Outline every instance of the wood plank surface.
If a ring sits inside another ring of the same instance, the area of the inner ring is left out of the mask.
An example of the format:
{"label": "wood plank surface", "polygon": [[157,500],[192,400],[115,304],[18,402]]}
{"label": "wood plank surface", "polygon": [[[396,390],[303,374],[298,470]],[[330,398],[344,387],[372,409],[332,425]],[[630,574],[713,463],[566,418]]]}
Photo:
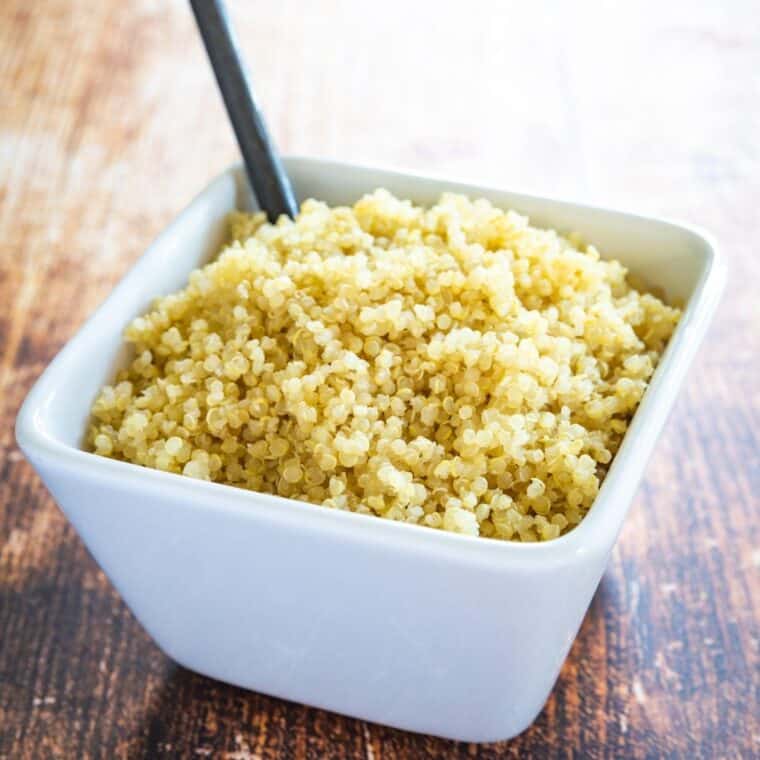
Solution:
{"label": "wood plank surface", "polygon": [[760,185],[760,16],[753,2],[428,2],[234,2],[233,14],[277,143],[283,151],[397,165],[685,219],[714,232],[731,266],[728,292],[651,463],[610,563],[551,698],[535,724],[516,740],[493,745],[463,745],[376,726],[226,686],[181,669],[159,651],[122,603],[15,446],[12,421],[31,382],[162,228],[211,177],[236,158],[236,149],[186,3],[144,0],[4,0],[0,5],[0,758],[176,757],[273,758],[633,757],[744,758],[760,756],[760,258],[758,236]]}

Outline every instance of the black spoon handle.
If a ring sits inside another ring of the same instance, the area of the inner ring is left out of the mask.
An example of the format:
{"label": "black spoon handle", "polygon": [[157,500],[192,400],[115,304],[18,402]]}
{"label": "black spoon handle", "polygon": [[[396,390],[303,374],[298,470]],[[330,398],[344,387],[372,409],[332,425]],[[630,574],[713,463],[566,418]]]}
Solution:
{"label": "black spoon handle", "polygon": [[275,221],[282,213],[294,218],[298,211],[297,203],[289,180],[268,133],[262,113],[256,103],[247,73],[222,0],[190,0],[194,15],[217,81],[244,160],[249,180],[260,207],[267,215],[270,221]]}

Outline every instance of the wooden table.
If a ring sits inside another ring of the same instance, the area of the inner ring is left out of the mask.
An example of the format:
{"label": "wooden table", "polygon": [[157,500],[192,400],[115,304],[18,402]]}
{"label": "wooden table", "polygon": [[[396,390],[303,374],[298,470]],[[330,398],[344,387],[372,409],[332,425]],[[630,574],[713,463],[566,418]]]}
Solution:
{"label": "wooden table", "polygon": [[747,757],[760,755],[760,540],[760,381],[758,210],[760,199],[760,15],[750,2],[593,3],[421,2],[238,2],[232,6],[262,101],[283,151],[389,163],[682,218],[714,232],[732,268],[728,293],[655,455],[622,535],[553,695],[532,729],[509,743],[472,747],[395,731],[229,687],[180,669],[157,650],[102,574],[14,445],[12,426],[19,405],[36,376],[163,226],[236,152],[189,10],[183,3],[2,0],[0,21],[0,758],[94,757],[349,758],[454,757]]}

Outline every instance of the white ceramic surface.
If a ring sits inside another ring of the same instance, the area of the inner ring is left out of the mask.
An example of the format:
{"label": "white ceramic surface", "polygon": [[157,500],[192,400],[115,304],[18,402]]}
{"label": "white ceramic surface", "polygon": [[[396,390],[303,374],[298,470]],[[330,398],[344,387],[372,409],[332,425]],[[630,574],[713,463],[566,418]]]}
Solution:
{"label": "white ceramic surface", "polygon": [[723,289],[724,271],[709,237],[691,228],[629,214],[435,179],[311,159],[291,158],[285,162],[300,198],[314,196],[334,204],[350,202],[379,185],[419,202],[431,203],[444,188],[465,192],[529,214],[533,223],[576,232],[674,296],[687,300],[685,312],[591,511],[579,527],[564,537],[542,544],[517,544],[462,536],[314,506],[102,459],[79,448],[92,399],[124,358],[120,334],[127,323],[146,309],[154,297],[182,287],[190,270],[209,259],[221,240],[224,215],[245,197],[240,168],[231,168],[209,185],[150,247],[102,306],[57,356],[30,392],[17,418],[17,441],[95,557],[144,627],[166,653],[188,668],[243,687],[397,727],[461,740],[488,741],[509,738],[526,728],[542,708],[595,591],[647,461]]}

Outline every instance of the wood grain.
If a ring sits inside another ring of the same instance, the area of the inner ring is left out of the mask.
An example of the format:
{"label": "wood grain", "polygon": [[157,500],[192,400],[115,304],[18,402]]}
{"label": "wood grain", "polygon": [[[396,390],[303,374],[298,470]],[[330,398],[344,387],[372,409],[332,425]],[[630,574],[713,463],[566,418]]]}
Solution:
{"label": "wood grain", "polygon": [[760,16],[751,2],[529,3],[510,2],[366,3],[236,2],[232,8],[261,99],[282,150],[398,165],[687,219],[714,232],[732,267],[728,293],[649,469],[612,559],[550,701],[536,723],[518,739],[497,745],[468,746],[395,731],[235,689],[180,669],[160,653],[132,617],[14,446],[12,426],[19,404],[36,376],[162,227],[207,180],[235,158],[235,147],[185,3],[3,0],[0,11],[0,758],[174,757],[269,758],[633,757],[746,758],[760,755],[760,329],[757,211],[760,195]]}

